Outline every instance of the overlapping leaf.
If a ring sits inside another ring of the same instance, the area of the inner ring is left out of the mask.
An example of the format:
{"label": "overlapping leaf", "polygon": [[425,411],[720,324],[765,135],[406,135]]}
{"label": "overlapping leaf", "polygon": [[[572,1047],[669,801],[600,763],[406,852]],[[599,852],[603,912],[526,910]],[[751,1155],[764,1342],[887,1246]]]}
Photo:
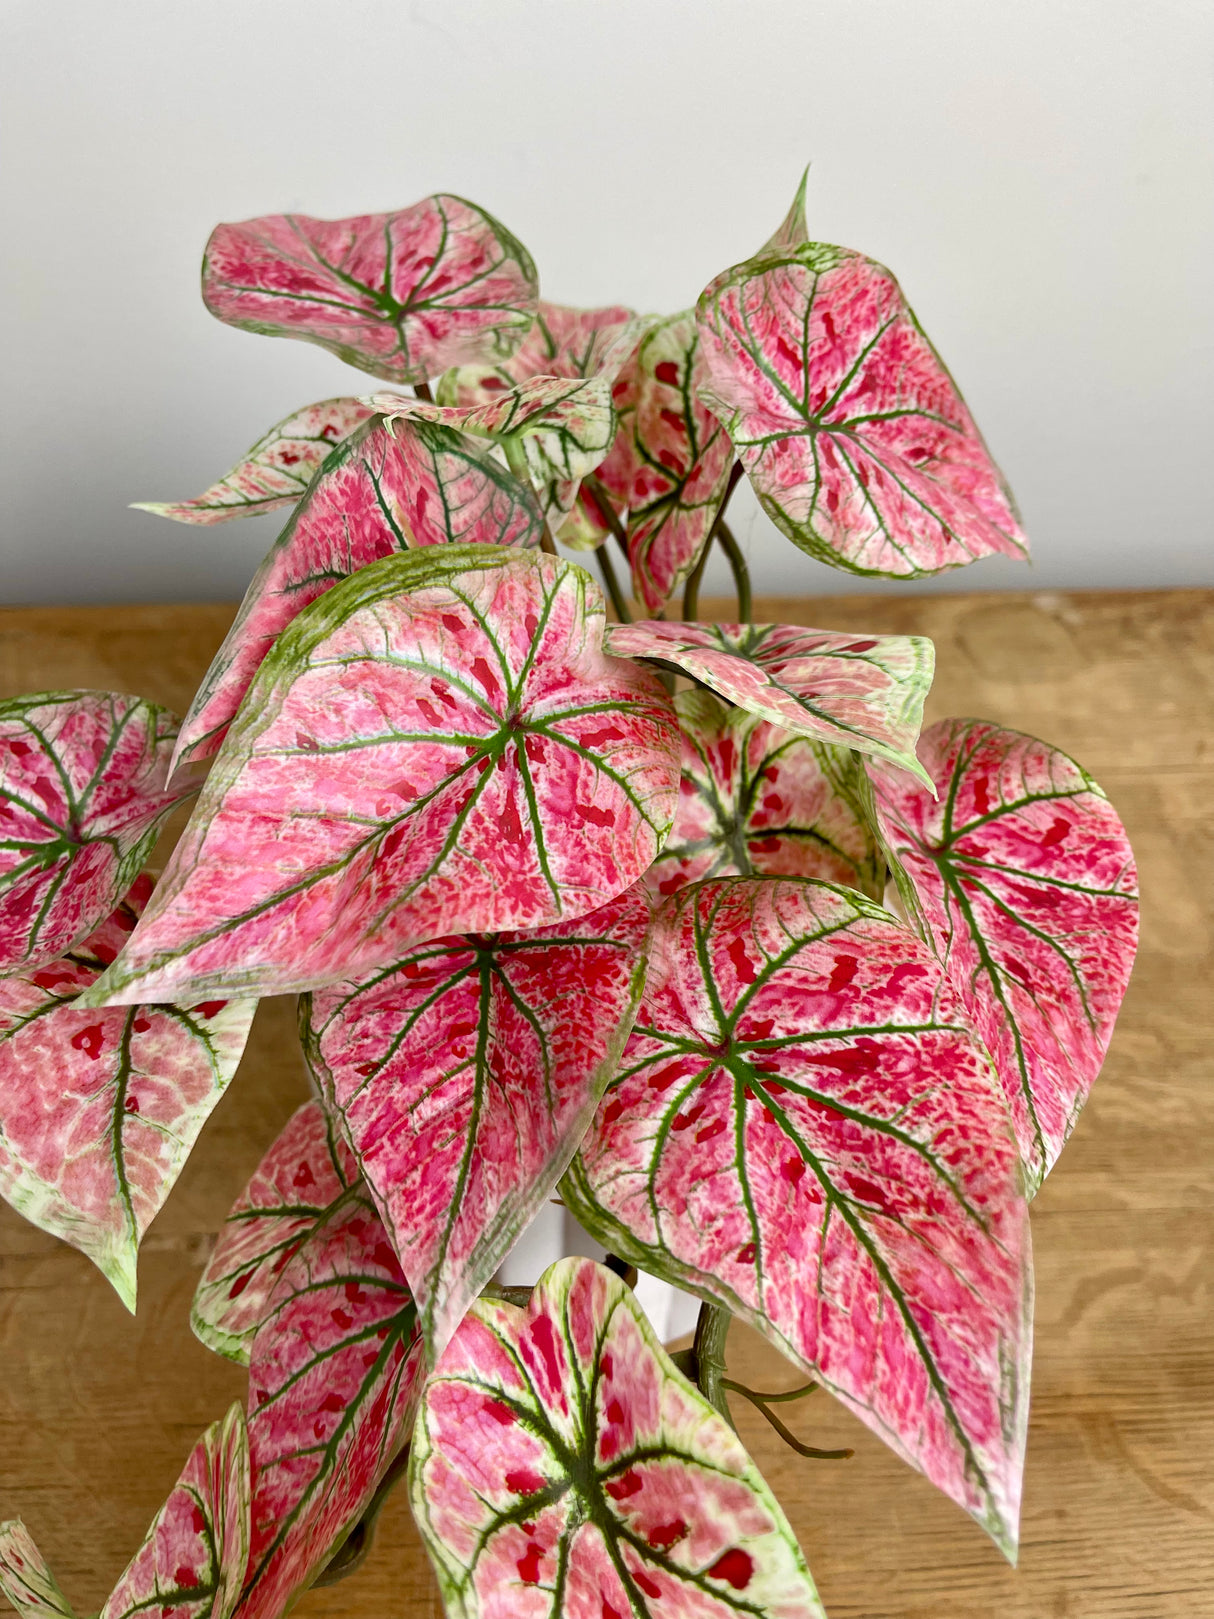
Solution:
{"label": "overlapping leaf", "polygon": [[439,194],[397,212],[326,221],[300,215],[275,215],[217,227],[208,243],[203,266],[203,297],[210,312],[229,324],[264,334],[300,338],[326,347],[357,368],[398,383],[418,384],[453,366],[507,357],[525,337],[537,307],[537,276],[529,253],[495,218],[462,198]]}
{"label": "overlapping leaf", "polygon": [[584,571],[554,557],[488,547],[432,547],[383,560],[336,587],[287,627],[264,662],[140,927],[93,996],[100,1005],[150,996],[184,999],[225,986],[267,993],[318,987],[387,967],[415,943],[456,932],[542,927],[584,915],[632,885],[657,854],[673,818],[679,775],[678,732],[670,702],[654,676],[602,654],[602,596]]}
{"label": "overlapping leaf", "polygon": [[723,421],[765,511],[792,540],[820,560],[851,571],[912,577],[941,571],[995,552],[1018,557],[1027,551],[1012,498],[951,378],[888,270],[857,252],[807,241],[800,195],[783,227],[755,257],[719,275],[702,294],[696,310],[706,382],[699,395]]}
{"label": "overlapping leaf", "polygon": [[0,1195],[33,1224],[81,1249],[103,1271],[130,1310],[135,1307],[137,1249],[143,1233],[167,1197],[203,1125],[237,1067],[253,1017],[254,1002],[207,1003],[200,1006],[142,1005],[100,1011],[83,1009],[75,999],[112,962],[134,926],[151,885],[141,878],[124,904],[86,941],[54,963],[0,980]]}
{"label": "overlapping leaf", "polygon": [[613,1251],[740,1314],[838,1395],[868,1426],[979,1520],[1009,1553],[1015,1548],[1027,1410],[1030,1333],[1028,1226],[1014,1143],[990,1064],[930,949],[860,895],[813,881],[738,878],[699,883],[673,896],[657,914],[646,993],[621,1068],[561,1189],[581,1221]]}
{"label": "overlapping leaf", "polygon": [[878,767],[873,777],[884,832],[913,882],[942,961],[995,1061],[1006,1092],[1030,1184],[1036,1187],[1056,1160],[1100,1067],[1133,964],[1138,929],[1137,882],[1132,851],[1120,820],[1095,782],[1066,755],[1032,738],[983,722],[949,719],[924,732],[919,753],[940,795],[938,803],[904,779]]}
{"label": "overlapping leaf", "polygon": [[0,1523],[0,1591],[22,1619],[76,1619],[74,1612],[49,1570],[22,1520],[18,1518]]}
{"label": "overlapping leaf", "polygon": [[606,1268],[583,1259],[565,1259],[550,1268],[535,1287],[527,1310],[486,1300],[476,1303],[428,1382],[413,1439],[409,1473],[414,1514],[433,1561],[450,1619],[518,1613],[537,1619],[657,1619],[661,1615],[778,1615],[785,1619],[824,1619],[805,1561],[778,1504],[731,1428],[673,1366],[629,1289]]}
{"label": "overlapping leaf", "polygon": [[305,1241],[283,1272],[271,1300],[270,1314],[254,1337],[250,1362],[249,1435],[252,1469],[252,1533],[247,1578],[239,1609],[241,1619],[276,1619],[338,1549],[367,1506],[409,1432],[423,1370],[415,1307],[385,1232],[364,1190],[356,1187],[345,1194]]}
{"label": "overlapping leaf", "polygon": [[742,708],[798,734],[890,760],[926,780],[914,750],[934,669],[934,646],[928,638],[914,636],[854,636],[785,625],[747,625],[646,621],[607,628],[607,643],[613,654],[667,662],[690,674]]}
{"label": "overlapping leaf", "polygon": [[338,397],[304,407],[271,428],[224,477],[193,499],[175,503],[137,502],[133,507],[183,523],[208,526],[294,504],[302,497],[313,475],[335,446],[371,416],[372,411],[357,398]]}
{"label": "overlapping leaf", "polygon": [[305,606],[368,563],[413,546],[467,543],[538,546],[544,520],[531,490],[492,458],[487,448],[440,425],[419,421],[387,425],[377,418],[358,430],[326,459],[300,506],[255,575],[235,621],[201,685],[183,725],[173,763],[202,760],[216,751],[255,673],[278,635]]}
{"label": "overlapping leaf", "polygon": [[306,1010],[309,1060],[322,1091],[338,1106],[417,1300],[431,1361],[436,1360],[471,1300],[492,1275],[551,1191],[577,1147],[629,1033],[642,987],[651,905],[638,884],[585,918],[540,932],[448,938],[413,950],[386,971],[315,994]]}
{"label": "overlapping leaf", "polygon": [[799,737],[752,714],[726,706],[708,692],[683,692],[675,701],[683,737],[683,767],[679,805],[670,837],[645,878],[657,895],[669,895],[690,882],[716,876],[803,876],[844,884],[880,900],[885,886],[885,863],[865,819],[860,778],[863,767],[852,752]]}
{"label": "overlapping leaf", "polygon": [[137,698],[91,690],[46,693],[0,701],[0,974],[44,965],[77,944],[109,916],[133,884],[152,848],[164,818],[194,788],[186,783],[171,791],[166,785],[178,720],[165,709]]}
{"label": "overlapping leaf", "polygon": [[273,1143],[230,1212],[194,1296],[190,1327],[207,1348],[247,1366],[252,1338],[267,1313],[270,1298],[285,1265],[340,1198],[359,1178],[358,1164],[317,1100],[300,1106]]}

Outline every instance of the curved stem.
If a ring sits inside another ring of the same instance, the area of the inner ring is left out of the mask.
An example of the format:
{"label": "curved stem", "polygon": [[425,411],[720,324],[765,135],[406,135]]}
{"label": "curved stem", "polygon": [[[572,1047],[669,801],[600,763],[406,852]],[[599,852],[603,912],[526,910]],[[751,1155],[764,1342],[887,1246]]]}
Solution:
{"label": "curved stem", "polygon": [[785,1442],[800,1455],[813,1459],[830,1460],[846,1460],[854,1455],[853,1449],[822,1449],[810,1446],[800,1441],[768,1407],[770,1403],[792,1399],[812,1391],[818,1386],[812,1383],[801,1389],[782,1394],[764,1395],[732,1380],[722,1379],[722,1388],[740,1394],[756,1407]]}
{"label": "curved stem", "polygon": [[428,382],[424,381],[414,385],[414,393],[417,398],[424,401],[429,402],[433,402],[433,395]]}
{"label": "curved stem", "polygon": [[406,1473],[409,1459],[409,1447],[407,1443],[387,1469],[366,1509],[329,1561],[312,1580],[312,1587],[317,1588],[334,1584],[357,1571],[362,1565],[371,1550],[377,1520],[389,1495]]}
{"label": "curved stem", "polygon": [[725,1390],[725,1351],[727,1336],[732,1318],[730,1312],[722,1306],[703,1303],[700,1308],[693,1345],[696,1369],[696,1380],[700,1391],[713,1407],[733,1426],[733,1422]]}
{"label": "curved stem", "polygon": [[618,542],[625,557],[628,557],[627,533],[612,503],[607,489],[596,474],[588,474],[582,481],[582,485],[594,502],[602,522],[610,531]]}
{"label": "curved stem", "polygon": [[623,624],[631,623],[632,619],[606,544],[598,546],[595,553],[597,562],[603,577],[605,586],[618,620]]}
{"label": "curved stem", "polygon": [[[705,540],[701,554],[685,586],[682,617],[685,622],[693,619],[698,608],[699,588],[709,552],[713,543],[724,523],[724,517],[734,490],[742,475],[742,464],[736,460],[729,474],[728,482],[712,526]],[[742,566],[745,572],[744,560]]]}
{"label": "curved stem", "polygon": [[753,611],[751,585],[747,564],[736,539],[727,525],[719,521],[716,530],[716,538],[727,558],[733,575],[737,601],[738,621],[751,624]]}

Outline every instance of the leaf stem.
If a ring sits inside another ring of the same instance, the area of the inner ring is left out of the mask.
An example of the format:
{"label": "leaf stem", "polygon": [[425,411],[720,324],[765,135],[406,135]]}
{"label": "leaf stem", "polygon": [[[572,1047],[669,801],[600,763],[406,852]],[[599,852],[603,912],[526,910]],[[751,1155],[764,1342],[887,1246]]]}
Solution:
{"label": "leaf stem", "polygon": [[721,1381],[722,1389],[740,1394],[756,1407],[785,1442],[800,1455],[811,1459],[832,1460],[843,1460],[851,1458],[855,1452],[851,1449],[822,1449],[810,1446],[799,1440],[769,1408],[769,1404],[795,1399],[813,1392],[819,1385],[811,1383],[799,1389],[784,1393],[764,1394],[724,1377]]}
{"label": "leaf stem", "polygon": [[632,619],[607,546],[604,544],[597,547],[595,555],[605,586],[618,620],[623,624],[630,624]]}
{"label": "leaf stem", "polygon": [[703,1303],[700,1308],[693,1345],[696,1370],[696,1380],[700,1391],[713,1407],[733,1426],[733,1421],[724,1387],[726,1341],[732,1316],[724,1306]]}
{"label": "leaf stem", "polygon": [[[723,524],[726,511],[735,488],[742,475],[742,466],[739,461],[735,461],[729,475],[727,485],[713,523],[706,538],[699,558],[685,585],[682,616],[685,622],[693,619],[698,609],[699,590],[709,551]],[[737,555],[741,560],[740,550]],[[742,566],[745,573],[744,560]],[[730,559],[733,568],[732,555]]]}
{"label": "leaf stem", "polygon": [[[510,471],[526,488],[533,489],[525,452],[518,435],[503,435],[496,441],[501,445]],[[556,547],[547,518],[543,517],[540,538],[540,551],[550,555],[557,555]]]}
{"label": "leaf stem", "polygon": [[752,591],[748,568],[742,552],[728,525],[723,522],[717,522],[716,537],[728,560],[734,579],[739,623],[753,623]]}
{"label": "leaf stem", "polygon": [[590,496],[598,510],[601,520],[614,536],[626,559],[628,556],[628,546],[626,530],[615,510],[606,487],[596,474],[590,474],[582,479],[582,486]]}
{"label": "leaf stem", "polygon": [[407,1443],[390,1464],[366,1509],[333,1555],[312,1580],[312,1587],[317,1588],[334,1584],[354,1573],[360,1568],[371,1550],[377,1520],[388,1497],[406,1473],[410,1450]]}
{"label": "leaf stem", "polygon": [[428,381],[423,381],[414,385],[414,391],[415,397],[426,402],[433,402],[433,395],[430,387]]}

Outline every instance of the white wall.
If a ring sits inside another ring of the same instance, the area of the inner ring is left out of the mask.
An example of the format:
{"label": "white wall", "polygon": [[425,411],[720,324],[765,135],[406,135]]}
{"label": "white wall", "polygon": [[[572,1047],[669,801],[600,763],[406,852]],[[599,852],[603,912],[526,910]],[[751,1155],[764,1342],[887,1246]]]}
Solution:
{"label": "white wall", "polygon": [[[622,299],[658,311],[687,305],[714,272],[754,250],[781,218],[804,161],[813,159],[809,219],[817,237],[862,249],[893,267],[961,383],[1019,498],[1038,553],[1035,569],[992,560],[947,577],[942,588],[1170,585],[1210,581],[1212,158],[1211,79],[1214,9],[1207,0],[493,0],[0,0],[0,111],[3,145],[3,599],[8,602],[223,598],[239,594],[277,527],[274,517],[197,532],[125,510],[127,501],[196,494],[269,424],[303,402],[360,385],[360,376],[316,348],[237,333],[207,316],[196,291],[200,253],[212,223],[283,209],[329,216],[401,206],[439,188],[464,193],[496,212],[533,250],[547,295],[571,303]],[[741,523],[761,589],[809,592],[858,588],[852,577],[809,561],[753,511]]]}

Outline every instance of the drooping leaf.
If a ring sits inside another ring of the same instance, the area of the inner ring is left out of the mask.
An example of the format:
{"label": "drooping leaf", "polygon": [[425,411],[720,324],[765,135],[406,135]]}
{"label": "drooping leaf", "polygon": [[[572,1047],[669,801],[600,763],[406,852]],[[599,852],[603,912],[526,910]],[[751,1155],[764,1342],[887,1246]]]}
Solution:
{"label": "drooping leaf", "polygon": [[802,195],[783,226],[755,257],[718,275],[701,296],[696,311],[706,383],[699,394],[724,423],[764,510],[784,533],[817,559],[852,572],[912,577],[938,572],[995,552],[1019,557],[1028,551],[1011,496],[957,388],[887,269],[856,252],[806,240]]}
{"label": "drooping leaf", "polygon": [[740,707],[797,734],[885,758],[927,780],[914,752],[934,668],[934,643],[922,636],[855,636],[786,625],[711,624],[645,621],[608,627],[605,641],[614,655],[646,658],[681,668]]}
{"label": "drooping leaf", "polygon": [[76,945],[108,917],[131,887],[151,851],[165,816],[195,788],[186,783],[171,791],[166,784],[178,720],[165,709],[134,697],[94,691],[51,692],[0,701],[0,974],[42,966]]}
{"label": "drooping leaf", "polygon": [[175,503],[133,502],[133,507],[183,523],[208,526],[294,504],[300,499],[317,469],[337,444],[371,416],[371,409],[356,398],[338,397],[304,407],[269,429],[225,476],[195,499]]}
{"label": "drooping leaf", "polygon": [[256,672],[278,635],[309,603],[367,564],[410,547],[438,544],[538,545],[544,521],[531,489],[491,458],[488,449],[440,424],[401,421],[390,427],[377,417],[345,440],[326,460],[292,518],[257,572],[233,625],[201,685],[183,725],[173,763],[202,760],[216,752]]}
{"label": "drooping leaf", "polygon": [[144,1542],[101,1611],[100,1619],[133,1619],[155,1613],[158,1619],[229,1619],[239,1598],[249,1552],[250,1486],[249,1442],[243,1410],[237,1403],[202,1435],[166,1502],[150,1528]]}
{"label": "drooping leaf", "polygon": [[668,895],[692,881],[728,875],[813,877],[858,889],[873,899],[882,898],[886,865],[863,815],[860,782],[863,767],[851,751],[799,737],[744,710],[730,708],[706,691],[680,693],[675,702],[683,737],[683,767],[679,805],[670,837],[645,877],[656,895]]}
{"label": "drooping leaf", "polygon": [[231,1210],[193,1298],[191,1329],[207,1347],[239,1364],[248,1364],[252,1338],[266,1315],[270,1298],[285,1265],[340,1198],[360,1177],[354,1154],[335,1130],[320,1103],[312,1100],[299,1108],[269,1149]]}
{"label": "drooping leaf", "polygon": [[487,1619],[496,1614],[526,1614],[535,1619],[656,1619],[665,1614],[780,1616],[784,1619],[825,1619],[804,1558],[777,1502],[728,1424],[674,1367],[628,1287],[610,1271],[586,1259],[564,1259],[538,1281],[526,1310],[489,1300],[476,1302],[426,1386],[412,1444],[409,1473],[413,1512],[433,1562],[449,1619]]}
{"label": "drooping leaf", "polygon": [[0,1523],[0,1591],[22,1619],[76,1619],[76,1615],[49,1570],[22,1520],[18,1518]]}
{"label": "drooping leaf", "polygon": [[495,218],[464,199],[439,193],[398,212],[327,221],[300,215],[275,215],[215,228],[203,262],[203,298],[210,312],[229,324],[269,335],[295,337],[321,345],[364,372],[402,384],[419,384],[453,366],[506,357],[523,341],[537,305],[537,275],[529,253]]}
{"label": "drooping leaf", "polygon": [[249,1435],[252,1469],[252,1533],[247,1578],[239,1609],[241,1619],[276,1619],[345,1541],[408,1435],[424,1369],[415,1308],[386,1234],[363,1188],[353,1188],[330,1211],[286,1266],[273,1294],[269,1314],[253,1339],[250,1363]]}
{"label": "drooping leaf", "polygon": [[260,669],[141,925],[94,995],[102,1005],[155,995],[184,999],[225,986],[269,994],[318,987],[389,966],[414,944],[452,933],[543,927],[584,915],[633,884],[662,846],[678,799],[679,743],[671,702],[653,676],[601,652],[604,611],[600,592],[583,570],[551,556],[490,547],[432,547],[376,562],[314,603],[284,631]]}
{"label": "drooping leaf", "polygon": [[1103,1060],[1132,966],[1138,931],[1137,881],[1133,854],[1123,826],[1098,785],[1067,755],[1025,735],[979,721],[946,720],[924,732],[919,753],[941,797],[935,802],[921,789],[882,767],[874,770],[875,797],[886,835],[910,876],[945,969],[994,1059],[1009,1103],[1029,1182],[1034,1190],[1057,1159]]}
{"label": "drooping leaf", "polygon": [[251,1001],[194,1006],[142,1005],[99,1011],[81,1008],[77,998],[118,954],[134,925],[151,886],[143,877],[125,901],[90,938],[54,963],[0,980],[0,1195],[31,1223],[79,1248],[103,1271],[129,1309],[135,1308],[137,1248],[144,1232],[167,1197],[201,1129],[239,1063],[255,1009]]}
{"label": "drooping leaf", "polygon": [[431,1364],[436,1360],[467,1308],[549,1195],[584,1133],[629,1032],[642,988],[651,905],[637,885],[587,917],[539,932],[446,938],[413,950],[385,972],[315,993],[306,1009],[308,1058],[321,1089],[339,1109],[417,1300]]}
{"label": "drooping leaf", "polygon": [[1030,1332],[1028,1227],[1014,1144],[995,1077],[929,947],[860,895],[813,881],[734,878],[699,883],[674,895],[657,914],[646,993],[621,1068],[561,1188],[580,1221],[614,1252],[739,1314],[832,1391],[886,1442],[977,1518],[1010,1554],[1015,1547],[1027,1411]]}

